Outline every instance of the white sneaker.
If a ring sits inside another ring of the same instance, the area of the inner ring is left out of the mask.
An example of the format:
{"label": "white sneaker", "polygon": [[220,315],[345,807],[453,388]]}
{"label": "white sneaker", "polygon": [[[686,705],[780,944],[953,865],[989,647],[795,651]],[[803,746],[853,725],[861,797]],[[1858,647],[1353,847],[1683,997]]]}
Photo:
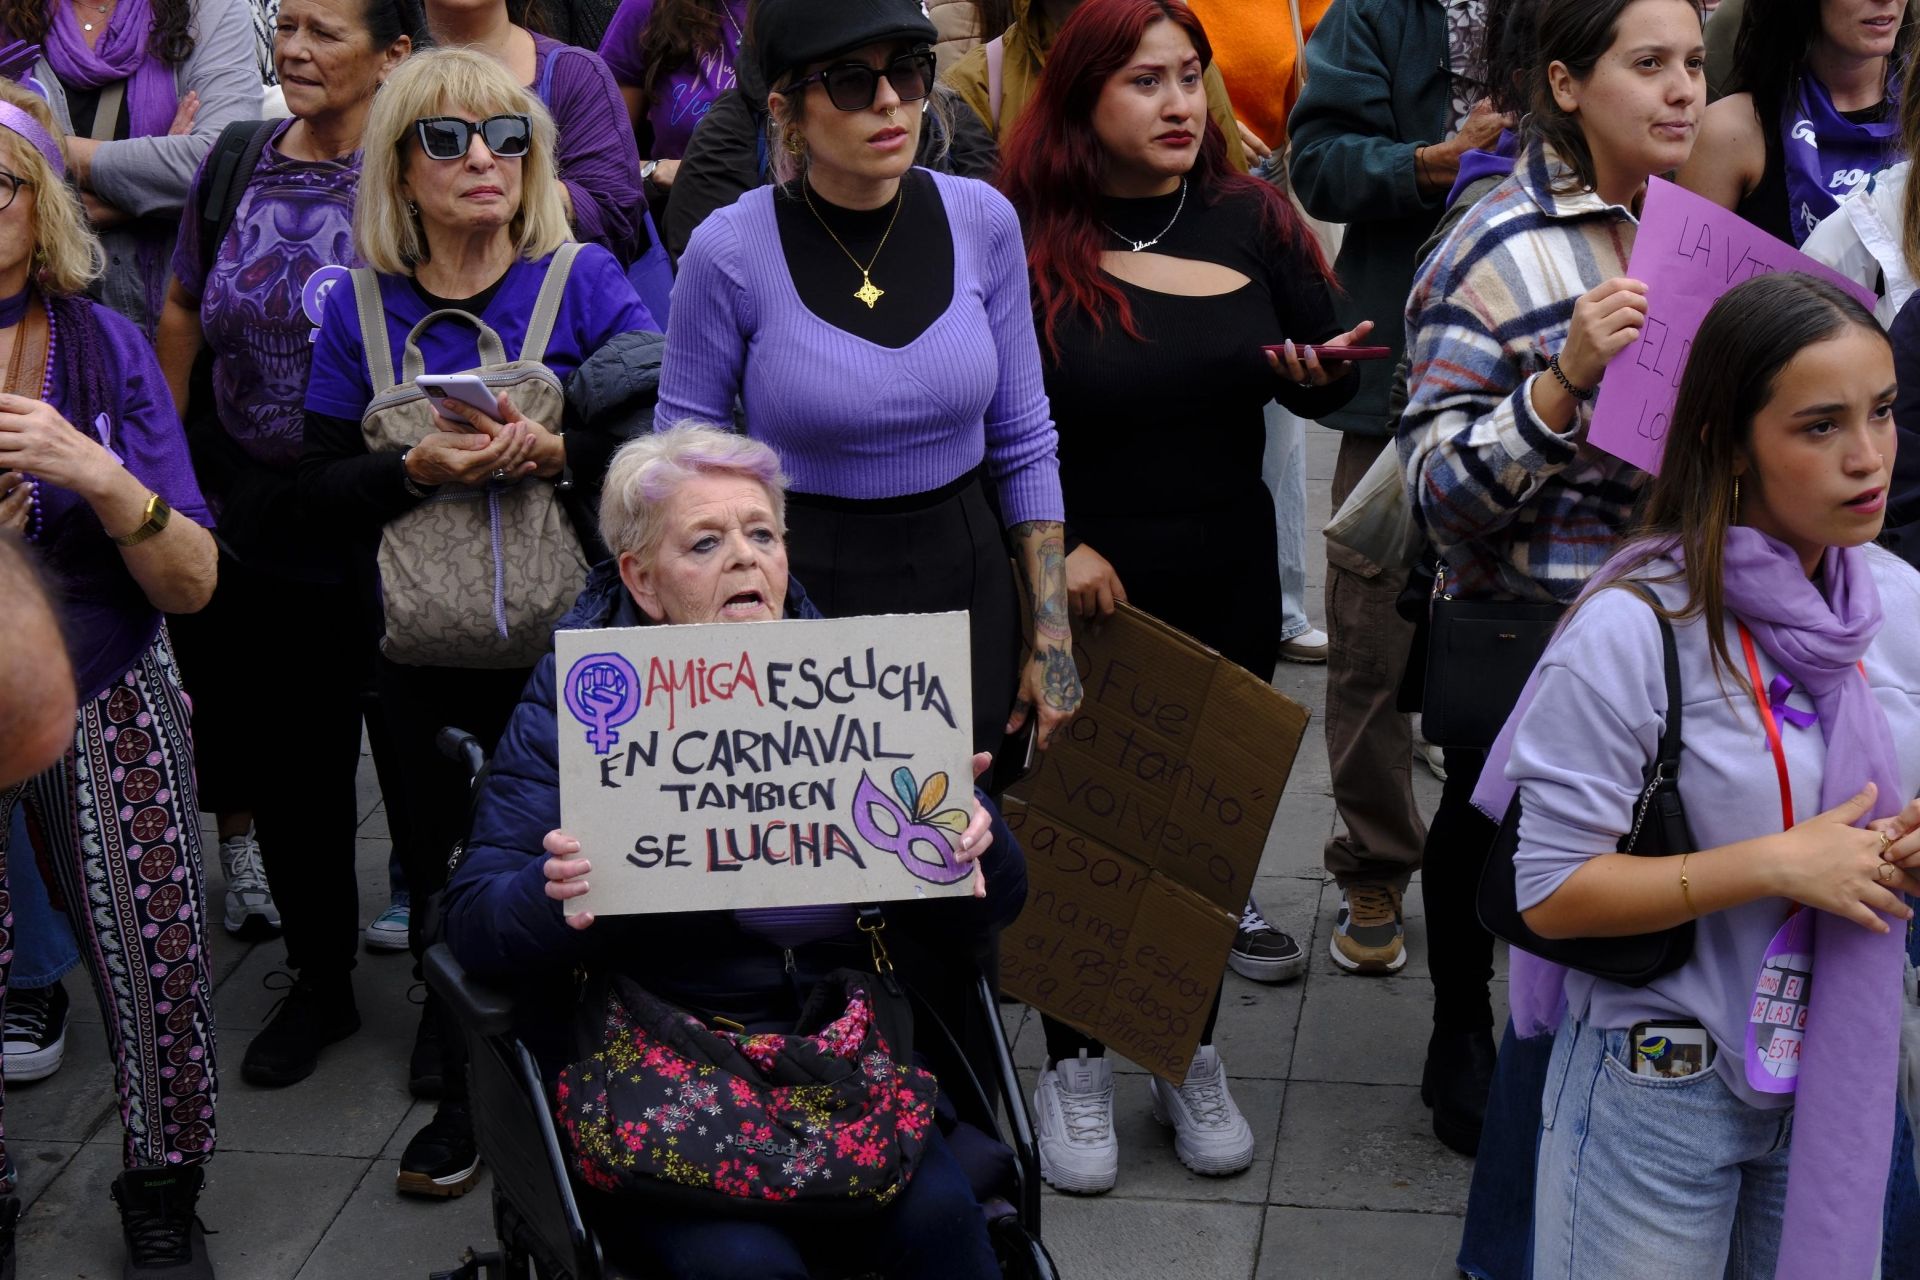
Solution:
{"label": "white sneaker", "polygon": [[405,890],[393,894],[387,909],[366,927],[364,934],[365,943],[370,949],[386,952],[402,952],[410,949],[410,896]]}
{"label": "white sneaker", "polygon": [[1250,1167],[1255,1149],[1252,1130],[1231,1097],[1226,1076],[1215,1046],[1201,1046],[1191,1064],[1185,1083],[1177,1089],[1157,1077],[1148,1077],[1154,1119],[1175,1129],[1175,1154],[1190,1170],[1205,1176],[1221,1176],[1239,1173]]}
{"label": "white sneaker", "polygon": [[4,1077],[9,1084],[40,1080],[54,1074],[62,1064],[69,1012],[69,999],[62,985],[57,982],[45,988],[11,990],[5,996],[4,1033],[0,1040],[0,1049],[4,1054]]}
{"label": "white sneaker", "polygon": [[1315,628],[1281,644],[1279,654],[1283,661],[1309,665],[1322,664],[1327,661],[1329,638],[1325,632]]}
{"label": "white sneaker", "polygon": [[1114,1084],[1111,1064],[1103,1057],[1089,1058],[1083,1049],[1076,1059],[1062,1061],[1041,1073],[1035,1096],[1037,1141],[1042,1178],[1060,1191],[1081,1194],[1098,1194],[1112,1189],[1117,1179],[1118,1147],[1113,1125]]}
{"label": "white sneaker", "polygon": [[271,894],[261,858],[259,844],[250,828],[247,834],[220,841],[220,858],[226,880],[224,899],[224,926],[228,932],[237,935],[275,936],[281,931],[281,916]]}

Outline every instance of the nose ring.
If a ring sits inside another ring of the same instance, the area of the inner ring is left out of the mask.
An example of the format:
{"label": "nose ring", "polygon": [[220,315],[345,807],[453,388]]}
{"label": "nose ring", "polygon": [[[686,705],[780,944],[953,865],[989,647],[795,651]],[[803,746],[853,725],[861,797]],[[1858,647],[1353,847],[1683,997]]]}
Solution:
{"label": "nose ring", "polygon": [[897,111],[897,107],[889,107],[886,112],[886,116],[891,124],[896,123]]}

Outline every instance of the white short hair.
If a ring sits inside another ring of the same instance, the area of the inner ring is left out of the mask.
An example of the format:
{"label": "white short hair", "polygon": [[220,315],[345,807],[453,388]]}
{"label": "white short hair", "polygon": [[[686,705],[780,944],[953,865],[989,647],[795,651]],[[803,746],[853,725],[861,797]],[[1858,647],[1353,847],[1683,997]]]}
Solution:
{"label": "white short hair", "polygon": [[661,507],[685,480],[697,474],[731,474],[759,481],[766,491],[778,533],[784,538],[786,482],[777,453],[765,443],[710,424],[688,421],[624,444],[612,457],[604,486],[599,521],[602,538],[615,556],[631,551],[644,562],[650,560],[665,533],[658,516]]}

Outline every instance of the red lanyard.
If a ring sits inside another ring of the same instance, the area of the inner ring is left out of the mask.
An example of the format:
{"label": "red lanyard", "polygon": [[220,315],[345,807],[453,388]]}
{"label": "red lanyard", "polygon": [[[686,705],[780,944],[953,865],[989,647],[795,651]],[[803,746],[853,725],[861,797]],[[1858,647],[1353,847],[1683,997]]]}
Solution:
{"label": "red lanyard", "polygon": [[1764,727],[1776,766],[1781,796],[1783,831],[1790,829],[1795,825],[1794,809],[1791,791],[1790,776],[1778,724],[1766,695],[1754,643],[1745,623],[1737,623],[1749,675],[1751,690]]}

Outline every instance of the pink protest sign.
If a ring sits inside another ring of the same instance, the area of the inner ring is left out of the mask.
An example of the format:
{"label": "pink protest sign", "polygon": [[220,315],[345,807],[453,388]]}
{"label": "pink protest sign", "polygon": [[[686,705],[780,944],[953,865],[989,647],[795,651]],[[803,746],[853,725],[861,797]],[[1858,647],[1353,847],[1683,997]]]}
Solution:
{"label": "pink protest sign", "polygon": [[1715,301],[1735,286],[1760,274],[1787,271],[1807,272],[1844,288],[1871,309],[1876,301],[1874,294],[1708,200],[1664,180],[1651,179],[1628,270],[1631,277],[1649,285],[1649,313],[1641,337],[1615,357],[1607,369],[1588,434],[1589,443],[1650,473],[1657,473],[1680,379],[1695,335]]}

